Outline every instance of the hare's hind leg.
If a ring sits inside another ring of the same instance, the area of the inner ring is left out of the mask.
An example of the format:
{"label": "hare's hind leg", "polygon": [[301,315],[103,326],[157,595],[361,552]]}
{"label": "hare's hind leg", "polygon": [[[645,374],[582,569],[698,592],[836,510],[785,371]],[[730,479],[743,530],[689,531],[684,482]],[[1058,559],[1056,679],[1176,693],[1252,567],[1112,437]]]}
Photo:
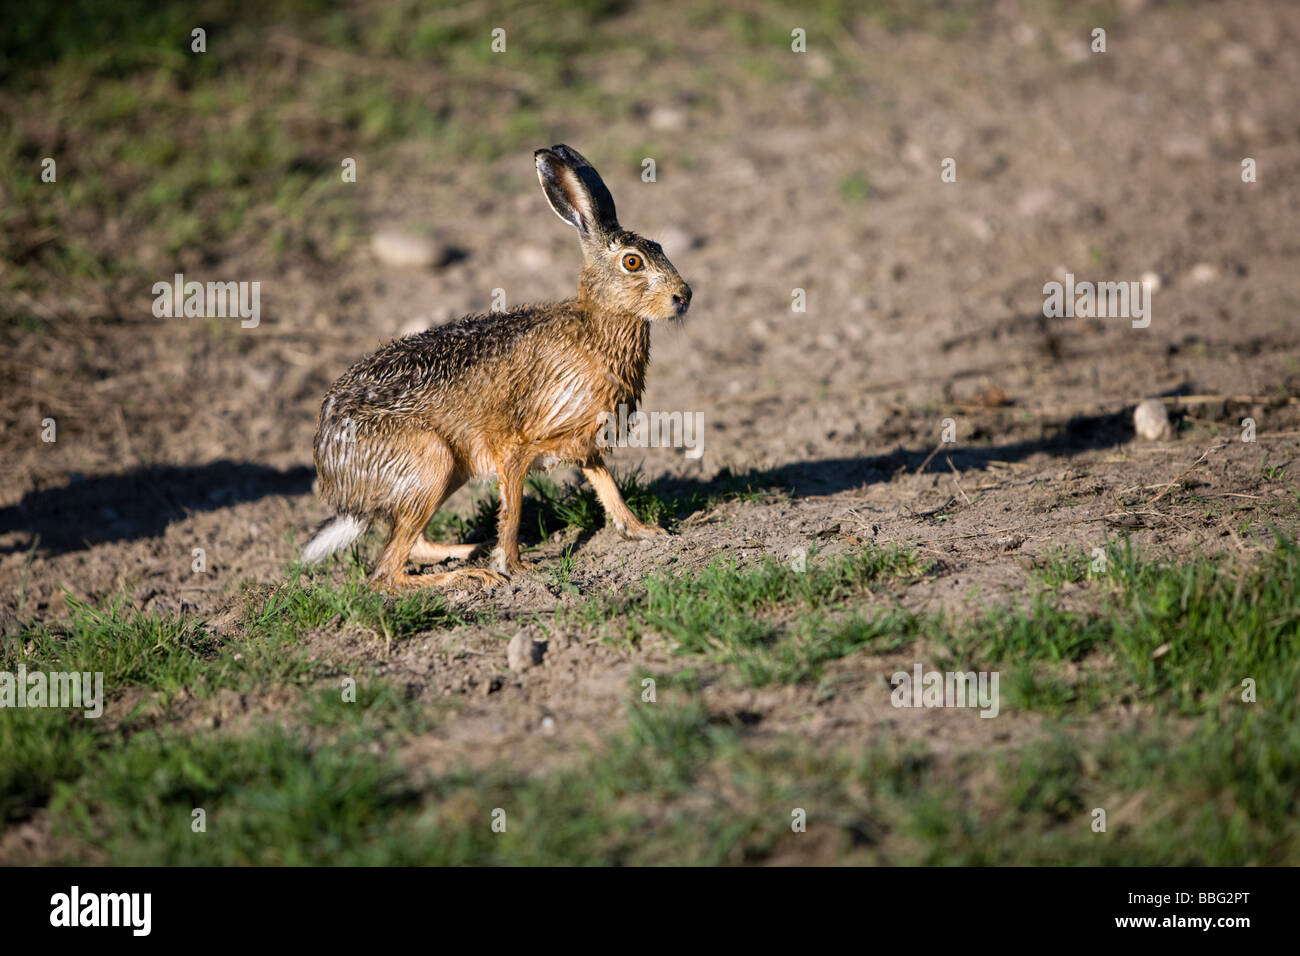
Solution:
{"label": "hare's hind leg", "polygon": [[[432,432],[425,432],[412,436],[402,436],[405,446],[403,458],[409,465],[395,475],[393,492],[388,507],[392,523],[386,543],[371,577],[372,582],[387,590],[400,590],[419,587],[449,585],[461,580],[476,580],[486,583],[500,583],[505,578],[483,569],[466,569],[431,575],[411,575],[405,572],[406,561],[423,541],[420,534],[437,508],[463,482],[453,454],[448,446]],[[430,552],[420,548],[422,555]]]}
{"label": "hare's hind leg", "polygon": [[488,585],[505,583],[505,576],[486,569],[468,568],[439,573],[414,575],[405,571],[406,555],[410,554],[420,535],[436,507],[432,505],[426,509],[394,512],[392,527],[383,552],[371,578],[381,588],[392,591],[429,587],[447,587],[475,581]]}
{"label": "hare's hind leg", "polygon": [[668,534],[666,530],[658,526],[645,524],[638,519],[624,501],[615,481],[601,457],[597,456],[589,461],[581,470],[595,490],[604,510],[619,532],[625,537],[631,539],[649,538]]}
{"label": "hare's hind leg", "polygon": [[454,560],[461,560],[470,558],[482,549],[482,544],[464,544],[454,545],[431,542],[421,535],[416,541],[410,553],[410,561],[419,564],[435,564],[449,559]]}

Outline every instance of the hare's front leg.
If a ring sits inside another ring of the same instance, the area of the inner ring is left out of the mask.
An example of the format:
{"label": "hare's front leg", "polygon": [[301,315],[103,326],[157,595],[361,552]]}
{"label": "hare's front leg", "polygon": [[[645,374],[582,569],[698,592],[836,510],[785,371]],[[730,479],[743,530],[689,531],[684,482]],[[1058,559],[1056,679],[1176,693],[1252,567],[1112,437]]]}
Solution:
{"label": "hare's front leg", "polygon": [[500,462],[497,469],[500,500],[497,545],[491,556],[491,567],[499,573],[520,574],[530,569],[520,558],[519,531],[521,521],[524,486],[528,470],[529,461],[511,457]]}
{"label": "hare's front leg", "polygon": [[627,539],[643,539],[668,534],[666,530],[658,526],[645,524],[638,519],[624,501],[611,474],[601,458],[597,456],[589,461],[582,469],[583,474],[592,485],[607,515],[621,534]]}

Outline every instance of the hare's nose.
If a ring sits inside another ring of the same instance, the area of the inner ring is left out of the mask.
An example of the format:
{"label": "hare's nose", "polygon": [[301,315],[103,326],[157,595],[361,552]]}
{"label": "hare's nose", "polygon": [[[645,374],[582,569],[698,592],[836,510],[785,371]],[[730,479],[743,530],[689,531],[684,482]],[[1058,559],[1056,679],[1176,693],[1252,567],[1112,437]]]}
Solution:
{"label": "hare's nose", "polygon": [[688,310],[692,295],[691,289],[687,285],[683,285],[679,291],[672,296],[673,302],[678,315],[683,315]]}

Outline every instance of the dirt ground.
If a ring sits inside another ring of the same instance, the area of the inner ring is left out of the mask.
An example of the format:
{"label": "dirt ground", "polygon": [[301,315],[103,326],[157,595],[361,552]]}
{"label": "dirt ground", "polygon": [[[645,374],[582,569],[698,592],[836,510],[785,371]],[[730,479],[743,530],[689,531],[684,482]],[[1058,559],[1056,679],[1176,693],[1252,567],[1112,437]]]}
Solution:
{"label": "dirt ground", "polygon": [[[772,475],[758,499],[723,503],[652,542],[624,542],[610,527],[576,541],[572,581],[583,594],[632,589],[653,569],[697,570],[724,553],[743,564],[815,545],[826,556],[863,543],[912,545],[935,569],[901,595],[907,607],[964,611],[1025,596],[1032,562],[1064,546],[1091,549],[1127,532],[1136,546],[1167,556],[1259,549],[1270,522],[1294,530],[1297,516],[1285,474],[1300,455],[1298,296],[1300,6],[1244,1],[1225,5],[1122,4],[1103,55],[1088,52],[1088,29],[995,4],[960,38],[866,30],[824,41],[861,64],[860,83],[832,97],[817,84],[834,63],[819,39],[776,84],[644,103],[607,122],[548,115],[543,141],[574,144],[603,172],[627,226],[660,241],[696,295],[686,323],[656,328],[644,409],[704,412],[706,444],[698,461],[670,449],[616,451],[613,466],[702,488],[724,469]],[[360,229],[427,229],[457,254],[433,269],[401,269],[380,262],[363,245],[340,262],[298,261],[276,272],[238,249],[188,264],[196,274],[261,279],[263,320],[256,330],[152,318],[148,288],[110,289],[119,322],[68,321],[57,336],[4,332],[0,506],[0,620],[6,632],[65,613],[64,592],[99,599],[124,590],[140,608],[228,620],[242,582],[275,583],[326,510],[313,496],[312,441],[321,395],[350,364],[389,338],[489,306],[493,289],[505,288],[509,305],[569,295],[580,259],[573,235],[544,206],[528,150],[487,163],[465,161],[420,178],[394,163],[358,184]],[[632,672],[665,663],[668,650],[651,635],[639,651],[615,649],[557,629],[545,614],[568,598],[549,573],[575,536],[527,541],[539,569],[492,594],[455,592],[452,601],[474,607],[496,601],[497,622],[434,633],[391,647],[368,633],[319,633],[319,654],[341,664],[365,660],[427,698],[462,698],[449,727],[412,741],[401,759],[427,769],[500,758],[539,771],[594,741],[618,718]],[[813,688],[709,689],[712,707],[759,716],[757,731],[815,736],[916,733],[958,748],[996,730],[937,711],[906,722],[848,689],[881,678],[896,662],[842,663],[845,692],[826,701]],[[1098,282],[1160,277],[1147,329],[1125,319],[1043,318],[1043,285],[1069,273]],[[1143,442],[1133,434],[1132,407],[1145,397],[1166,397],[1175,425],[1169,439]],[[521,630],[549,643],[544,665],[520,675],[505,672],[506,638]],[[681,58],[726,56],[716,26],[679,36]],[[628,153],[651,134],[661,144],[656,183],[644,183]],[[605,82],[636,97],[635,82],[610,62]],[[627,29],[660,30],[651,12],[632,9]],[[231,698],[222,710],[251,713],[275,703]],[[57,443],[39,440],[44,418],[57,419]],[[1244,157],[1256,160],[1258,182],[1241,181]],[[956,159],[956,182],[941,181],[941,161]],[[209,571],[192,572],[192,549],[202,547]],[[465,514],[475,492],[465,489],[450,504]],[[1245,417],[1256,421],[1256,442],[1241,441]],[[807,311],[791,311],[794,289],[806,291]],[[944,419],[953,419],[956,441],[941,442]]]}

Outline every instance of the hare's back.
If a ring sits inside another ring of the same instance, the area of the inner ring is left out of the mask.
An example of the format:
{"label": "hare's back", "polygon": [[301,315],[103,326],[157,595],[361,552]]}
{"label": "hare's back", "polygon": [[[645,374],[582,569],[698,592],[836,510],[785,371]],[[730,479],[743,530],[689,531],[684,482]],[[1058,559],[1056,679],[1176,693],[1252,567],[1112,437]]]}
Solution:
{"label": "hare's back", "polygon": [[476,373],[509,360],[519,347],[542,327],[563,317],[555,308],[522,307],[510,312],[469,315],[453,322],[392,341],[352,366],[330,389],[333,408],[409,411],[421,406],[432,392],[445,391],[476,378]]}

